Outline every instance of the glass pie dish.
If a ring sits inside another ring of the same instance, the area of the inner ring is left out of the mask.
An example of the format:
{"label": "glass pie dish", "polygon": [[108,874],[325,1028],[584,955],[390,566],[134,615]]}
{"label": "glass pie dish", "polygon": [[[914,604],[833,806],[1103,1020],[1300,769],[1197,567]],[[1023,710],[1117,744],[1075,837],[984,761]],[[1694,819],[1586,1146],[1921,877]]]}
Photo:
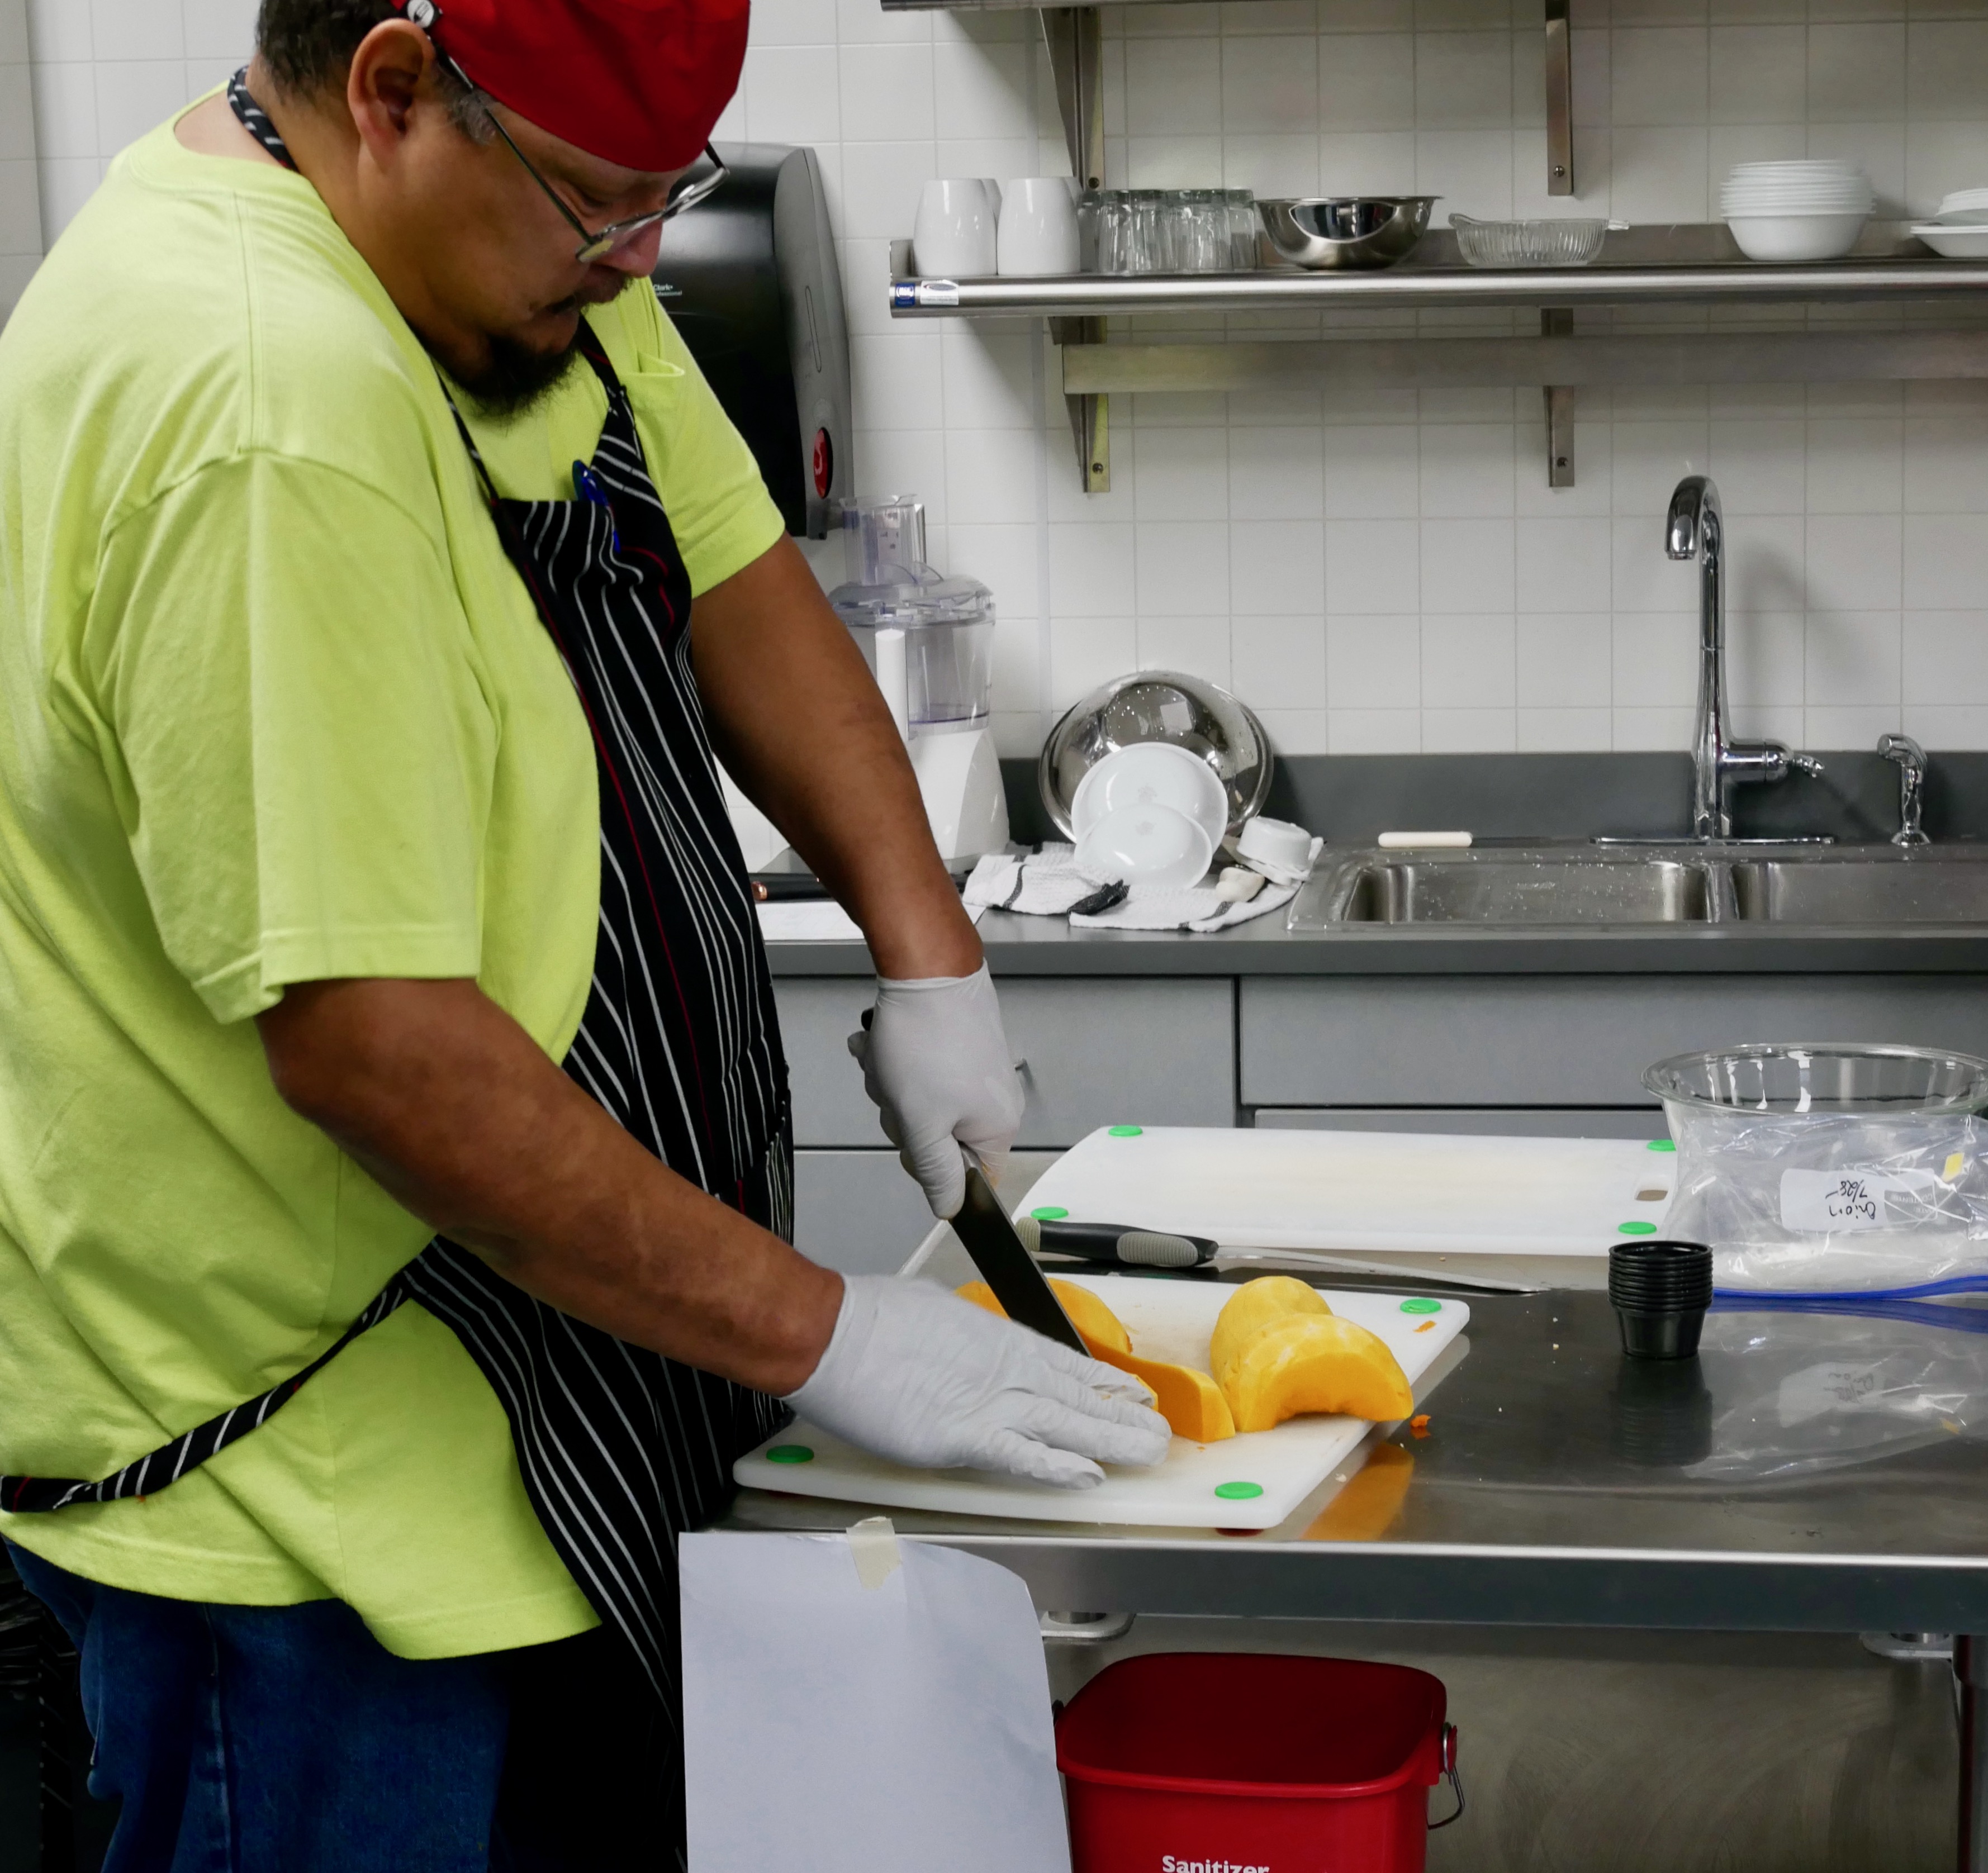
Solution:
{"label": "glass pie dish", "polygon": [[1598,255],[1608,232],[1626,231],[1625,221],[1584,218],[1547,218],[1503,221],[1481,220],[1455,213],[1448,218],[1466,263],[1479,268],[1536,268],[1586,265]]}

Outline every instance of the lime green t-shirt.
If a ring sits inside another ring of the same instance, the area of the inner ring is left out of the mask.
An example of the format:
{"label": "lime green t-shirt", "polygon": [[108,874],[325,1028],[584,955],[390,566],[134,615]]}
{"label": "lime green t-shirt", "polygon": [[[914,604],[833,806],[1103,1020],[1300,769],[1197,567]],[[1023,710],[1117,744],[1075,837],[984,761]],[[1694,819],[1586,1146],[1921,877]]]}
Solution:
{"label": "lime green t-shirt", "polygon": [[[549,637],[505,558],[429,358],[308,182],[283,169],[188,152],[166,126],[127,151],[42,265],[0,337],[0,1472],[96,1478],[296,1372],[329,1345],[430,1232],[275,1093],[252,1020],[292,982],[336,977],[472,977],[556,1058],[571,1042],[588,992],[598,910],[597,771],[583,714]],[[593,1617],[534,1519],[496,1399],[446,1326],[410,1304],[349,1348],[255,1433],[150,1498],[0,1519],[6,1537],[95,1581],[171,1596],[262,1605],[338,1595],[397,1653],[427,1657],[536,1642],[586,1628]],[[695,589],[707,589],[766,552],[782,529],[754,464],[642,280],[589,317],[624,381]],[[592,454],[607,410],[599,381],[583,364],[546,403],[512,424],[473,425],[502,491],[522,498],[571,498],[570,464]]]}

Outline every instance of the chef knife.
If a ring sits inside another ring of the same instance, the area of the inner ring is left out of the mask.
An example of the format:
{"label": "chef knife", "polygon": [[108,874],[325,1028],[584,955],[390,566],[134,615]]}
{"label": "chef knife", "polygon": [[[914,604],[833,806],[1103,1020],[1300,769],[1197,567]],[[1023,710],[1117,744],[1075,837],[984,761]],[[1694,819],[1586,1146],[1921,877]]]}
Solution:
{"label": "chef knife", "polygon": [[1164,1268],[1189,1268],[1207,1263],[1219,1253],[1219,1245],[1210,1238],[1111,1223],[1026,1216],[1016,1220],[1016,1227],[1026,1247],[1036,1252],[1046,1251],[1109,1265]]}
{"label": "chef knife", "polygon": [[1010,1319],[1087,1356],[1087,1349],[996,1196],[982,1170],[969,1163],[965,1173],[965,1199],[961,1210],[951,1220],[952,1227],[981,1274]]}

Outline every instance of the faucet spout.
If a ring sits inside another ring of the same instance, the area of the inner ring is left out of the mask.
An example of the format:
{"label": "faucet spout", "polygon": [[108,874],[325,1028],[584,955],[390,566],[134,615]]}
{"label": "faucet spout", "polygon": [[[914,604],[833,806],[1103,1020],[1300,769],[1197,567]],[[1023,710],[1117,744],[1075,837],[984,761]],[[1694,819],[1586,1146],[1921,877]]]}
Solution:
{"label": "faucet spout", "polygon": [[1665,549],[1673,561],[1696,561],[1699,571],[1699,633],[1698,690],[1693,741],[1692,835],[1702,840],[1729,836],[1732,823],[1724,795],[1727,751],[1723,510],[1716,485],[1708,476],[1694,475],[1683,478],[1673,492],[1667,515]]}

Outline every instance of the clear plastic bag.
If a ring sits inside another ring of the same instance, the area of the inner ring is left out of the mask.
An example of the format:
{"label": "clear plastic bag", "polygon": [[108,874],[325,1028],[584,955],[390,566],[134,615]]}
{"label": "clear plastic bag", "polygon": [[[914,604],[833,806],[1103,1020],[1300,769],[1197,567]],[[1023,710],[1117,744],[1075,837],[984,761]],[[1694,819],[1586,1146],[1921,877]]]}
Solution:
{"label": "clear plastic bag", "polygon": [[1793,1294],[1921,1295],[1988,1287],[1988,1126],[1977,1114],[1988,1102],[1988,1061],[1918,1048],[1846,1044],[1749,1044],[1658,1062],[1644,1075],[1645,1085],[1662,1098],[1679,1156],[1666,1233],[1711,1246],[1719,1290]]}
{"label": "clear plastic bag", "polygon": [[1699,1358],[1712,1399],[1709,1453],[1689,1464],[1687,1473],[1697,1477],[1768,1479],[1840,1467],[1988,1432],[1988,1313],[1963,1306],[1881,1303],[1861,1309],[1797,1302],[1780,1310],[1721,1308],[1706,1319]]}
{"label": "clear plastic bag", "polygon": [[1813,1114],[1796,1125],[1782,1115],[1696,1112],[1673,1125],[1678,1150],[1676,1176],[1665,1233],[1713,1247],[1716,1285],[1725,1291],[1902,1294],[1953,1291],[1960,1284],[1988,1286],[1988,1127],[1971,1114],[1898,1121],[1862,1114]]}

